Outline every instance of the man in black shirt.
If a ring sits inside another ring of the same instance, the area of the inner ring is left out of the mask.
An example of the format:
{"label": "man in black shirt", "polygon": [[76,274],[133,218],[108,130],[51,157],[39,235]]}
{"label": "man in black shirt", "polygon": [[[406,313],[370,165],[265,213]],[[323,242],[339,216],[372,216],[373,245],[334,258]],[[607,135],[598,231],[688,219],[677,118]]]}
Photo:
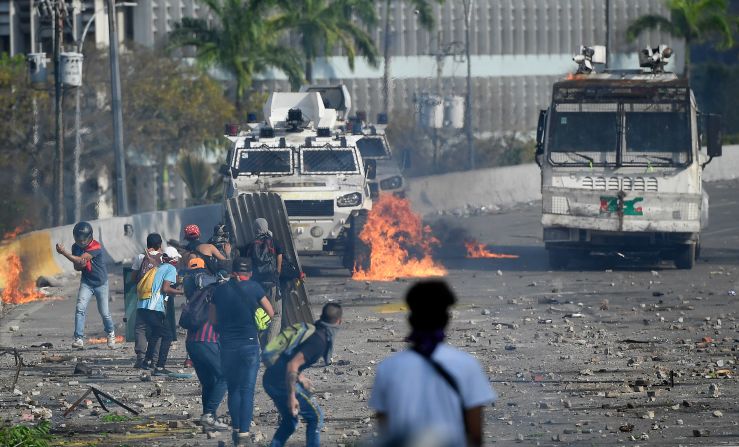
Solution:
{"label": "man in black shirt", "polygon": [[269,316],[273,317],[273,310],[262,288],[255,281],[250,281],[252,270],[251,259],[242,257],[234,260],[232,266],[232,278],[215,289],[209,309],[209,319],[219,335],[221,364],[227,383],[229,411],[232,419],[232,434],[234,445],[244,445],[252,421],[255,387],[259,365],[260,351],[258,339],[258,332],[255,321],[255,312],[260,305]]}
{"label": "man in black shirt", "polygon": [[310,392],[310,383],[301,372],[323,358],[326,365],[330,364],[335,334],[342,320],[342,307],[336,303],[327,303],[323,308],[320,319],[315,323],[316,331],[289,356],[284,355],[273,365],[266,369],[263,378],[264,389],[273,401],[280,415],[280,423],[271,443],[271,447],[283,447],[298,425],[298,414],[302,417],[306,424],[306,446],[311,447],[320,447],[320,432],[323,421],[322,411]]}

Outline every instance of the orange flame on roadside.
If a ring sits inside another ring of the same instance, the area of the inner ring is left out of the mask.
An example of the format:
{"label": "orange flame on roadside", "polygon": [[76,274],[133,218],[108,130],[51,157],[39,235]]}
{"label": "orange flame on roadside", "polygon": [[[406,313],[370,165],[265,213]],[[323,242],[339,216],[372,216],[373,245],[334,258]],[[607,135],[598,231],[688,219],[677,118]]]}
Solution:
{"label": "orange flame on roadside", "polygon": [[355,267],[352,279],[359,280],[390,281],[398,278],[421,277],[435,277],[447,275],[446,269],[432,259],[431,250],[439,241],[431,235],[431,228],[424,226],[420,217],[412,211],[409,201],[390,194],[383,194],[374,204],[359,238],[371,248],[369,271]]}
{"label": "orange flame on roadside", "polygon": [[21,275],[23,271],[22,264],[18,255],[14,253],[9,253],[0,267],[3,271],[2,274],[5,279],[5,286],[0,297],[3,303],[10,304],[22,304],[34,301],[43,300],[49,297],[40,292],[31,284],[21,284]]}
{"label": "orange flame on roadside", "polygon": [[464,244],[467,251],[466,258],[475,259],[483,258],[506,259],[516,259],[520,257],[517,255],[503,254],[499,254],[491,252],[487,249],[486,244],[480,243],[474,240],[469,242],[465,241]]}
{"label": "orange flame on roadside", "polygon": [[19,235],[28,229],[31,225],[30,221],[24,220],[22,224],[7,232],[2,236],[2,240],[5,241],[16,238]]}
{"label": "orange flame on roadside", "polygon": [[[88,338],[86,342],[88,344],[103,344],[107,343],[107,337],[101,337],[99,338]],[[116,343],[123,343],[125,340],[123,336],[117,335],[115,338]]]}

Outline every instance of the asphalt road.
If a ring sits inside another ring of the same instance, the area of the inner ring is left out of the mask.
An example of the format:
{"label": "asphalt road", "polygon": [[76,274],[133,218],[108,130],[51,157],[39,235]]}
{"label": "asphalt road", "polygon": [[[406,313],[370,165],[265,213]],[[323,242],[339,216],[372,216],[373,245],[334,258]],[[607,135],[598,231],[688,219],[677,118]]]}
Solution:
{"label": "asphalt road", "polygon": [[[449,271],[448,280],[460,298],[448,332],[449,342],[478,356],[500,398],[486,413],[486,443],[502,445],[733,445],[739,444],[739,385],[736,379],[738,298],[728,293],[739,288],[739,202],[736,182],[711,184],[711,224],[703,239],[703,257],[692,271],[677,270],[669,263],[629,263],[607,259],[578,264],[571,270],[550,272],[541,240],[539,204],[531,204],[493,215],[443,219],[446,223],[433,225],[446,246],[438,255]],[[101,445],[216,445],[188,421],[199,416],[197,380],[188,379],[142,382],[134,369],[131,342],[112,352],[95,345],[78,352],[70,349],[76,281],[72,280],[53,290],[65,300],[18,306],[0,322],[0,345],[20,347],[26,363],[17,387],[24,394],[19,397],[4,389],[0,393],[0,412],[11,422],[28,410],[29,401],[53,410],[56,430],[62,438],[75,431],[74,442],[94,441]],[[394,351],[403,349],[407,329],[401,295],[413,280],[385,282],[352,281],[343,270],[329,267],[334,260],[305,260],[310,275],[306,282],[316,315],[324,301],[339,300],[346,306],[344,329],[339,333],[333,366],[313,368],[309,373],[326,416],[324,445],[349,444],[376,431],[367,404],[376,364]],[[95,404],[76,412],[72,419],[59,418],[65,402],[71,403],[93,382],[141,409],[143,416],[128,422],[102,424]],[[466,259],[450,244],[460,232],[450,228],[461,228],[495,252],[519,255],[518,260]],[[264,438],[258,445],[266,444],[278,419],[262,390],[257,395],[254,432]],[[81,359],[99,369],[103,377],[72,376],[75,363]],[[102,324],[92,304],[89,310],[87,332],[90,336],[102,336]],[[0,358],[0,385],[7,385],[14,367],[8,356]],[[176,368],[184,360],[184,343],[176,344],[169,364]],[[122,321],[122,302],[119,291],[112,305],[114,320]],[[69,356],[58,364],[42,361],[49,356]],[[293,440],[295,446],[304,441],[301,427]],[[113,274],[113,290],[120,290],[120,276]],[[54,348],[32,348],[42,342],[53,342]],[[179,420],[177,428],[154,423]],[[718,385],[718,397],[712,397],[711,385]],[[11,325],[20,326],[18,331],[8,332]]]}

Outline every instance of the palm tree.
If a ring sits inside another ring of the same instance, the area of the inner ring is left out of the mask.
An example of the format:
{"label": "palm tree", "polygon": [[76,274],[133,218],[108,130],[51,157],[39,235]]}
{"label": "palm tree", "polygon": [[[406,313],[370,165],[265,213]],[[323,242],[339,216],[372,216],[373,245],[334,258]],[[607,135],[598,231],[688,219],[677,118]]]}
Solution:
{"label": "palm tree", "polygon": [[342,48],[346,55],[350,68],[354,69],[355,58],[358,53],[366,57],[371,66],[377,66],[378,51],[371,37],[358,23],[370,26],[377,24],[377,14],[372,0],[278,0],[277,4],[283,13],[276,21],[278,28],[295,31],[299,36],[300,45],[305,59],[305,76],[308,83],[313,83],[313,64],[319,55],[329,55],[336,46]]}
{"label": "palm tree", "polygon": [[685,39],[685,57],[684,78],[690,78],[690,45],[704,41],[713,35],[720,39],[719,48],[728,49],[734,45],[733,34],[734,19],[729,15],[728,0],[666,0],[666,5],[670,13],[670,18],[659,15],[644,15],[635,20],[627,29],[627,39],[632,42],[643,31],[653,29],[659,29],[668,33],[674,37]]}
{"label": "palm tree", "polygon": [[269,15],[272,2],[268,0],[199,0],[209,8],[217,24],[210,24],[203,19],[183,18],[182,22],[175,24],[175,28],[170,34],[170,48],[195,47],[197,61],[204,67],[219,67],[231,73],[236,80],[236,108],[239,113],[243,105],[246,90],[251,87],[254,75],[271,68],[282,70],[288,77],[292,85],[299,85],[302,80],[300,56],[297,52],[280,44],[281,31]]}
{"label": "palm tree", "polygon": [[212,167],[201,156],[191,153],[182,153],[177,163],[177,171],[185,184],[190,194],[190,198],[188,202],[188,206],[193,206],[217,202],[223,194],[223,182],[219,176],[215,179]]}
{"label": "palm tree", "polygon": [[[383,107],[385,112],[390,114],[392,106],[392,80],[390,74],[390,70],[391,56],[390,52],[391,46],[390,21],[390,6],[393,0],[385,0],[384,40],[383,45],[383,61],[384,65],[383,82]],[[432,2],[428,0],[409,0],[409,1],[418,15],[419,21],[423,28],[429,30],[433,29],[435,22],[433,14]],[[445,0],[435,0],[438,4],[442,4]]]}

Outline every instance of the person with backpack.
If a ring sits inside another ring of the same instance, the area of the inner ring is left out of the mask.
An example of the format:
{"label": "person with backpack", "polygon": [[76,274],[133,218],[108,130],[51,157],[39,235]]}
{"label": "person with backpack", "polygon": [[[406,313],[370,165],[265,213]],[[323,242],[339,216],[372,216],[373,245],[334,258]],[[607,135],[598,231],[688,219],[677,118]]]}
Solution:
{"label": "person with backpack", "polygon": [[194,258],[201,258],[204,260],[206,267],[212,274],[217,275],[227,261],[227,258],[221,253],[217,247],[209,243],[204,243],[200,240],[201,234],[199,226],[194,224],[189,224],[184,227],[184,232],[185,240],[184,249],[189,252],[185,259],[187,263]]}
{"label": "person with backpack", "polygon": [[280,417],[280,422],[271,443],[271,447],[283,447],[297,428],[299,415],[306,424],[306,446],[311,447],[318,447],[320,443],[320,433],[323,422],[323,413],[311,393],[311,384],[302,372],[316,363],[319,359],[323,359],[326,365],[330,365],[336,332],[341,324],[343,311],[339,303],[326,303],[323,308],[320,319],[313,325],[298,323],[283,330],[266,348],[262,356],[267,367],[263,376],[263,387],[274,403]]}
{"label": "person with backpack", "polygon": [[230,236],[226,228],[226,224],[218,223],[214,228],[212,237],[208,241],[208,243],[216,247],[227,259],[231,258],[232,251],[232,247],[230,241]]}
{"label": "person with backpack", "polygon": [[201,385],[201,397],[203,412],[200,419],[201,424],[204,428],[212,430],[227,430],[230,426],[216,419],[217,411],[227,391],[227,386],[221,365],[219,339],[218,334],[213,326],[208,320],[208,306],[212,298],[213,292],[217,286],[217,278],[206,269],[204,262],[201,258],[193,258],[188,265],[189,270],[184,274],[183,287],[187,301],[180,318],[180,326],[187,328],[186,350]]}
{"label": "person with backpack", "polygon": [[72,247],[71,253],[67,251],[61,243],[56,243],[56,251],[74,264],[74,270],[81,272],[81,279],[76,304],[73,348],[81,350],[84,346],[84,331],[87,309],[90,299],[95,296],[99,313],[103,321],[104,329],[107,334],[107,346],[111,349],[115,347],[115,326],[109,311],[109,290],[107,269],[103,257],[103,246],[93,238],[93,227],[87,222],[78,222],[72,230],[75,242]]}
{"label": "person with backpack", "polygon": [[276,286],[281,273],[284,253],[284,248],[280,241],[274,238],[266,219],[262,218],[257,218],[254,223],[255,229],[255,238],[247,248],[247,254],[252,260],[254,271],[254,279],[267,291]]}
{"label": "person with backpack", "polygon": [[397,353],[386,359],[378,366],[369,405],[374,410],[385,445],[432,445],[437,447],[476,446],[482,445],[483,408],[496,400],[496,395],[479,363],[474,357],[443,342],[445,337],[444,331],[449,321],[448,309],[456,302],[456,298],[445,282],[438,280],[418,282],[410,288],[405,298],[410,310],[409,320],[411,332],[407,339],[410,343],[410,349]]}
{"label": "person with backpack", "polygon": [[147,347],[144,357],[140,363],[138,357],[134,367],[148,370],[154,360],[154,352],[159,342],[158,358],[152,375],[171,375],[170,371],[165,368],[172,339],[173,330],[166,316],[166,302],[178,295],[183,295],[183,291],[174,287],[177,281],[177,265],[181,256],[174,247],[167,247],[161,257],[161,264],[148,270],[141,278],[137,285],[137,291],[138,299],[136,315],[137,325],[141,323],[146,326],[147,340]]}
{"label": "person with backpack", "polygon": [[[158,233],[150,233],[147,237],[146,241],[147,247],[144,253],[138,255],[131,264],[132,275],[131,279],[138,285],[141,280],[150,270],[155,269],[162,263],[162,256],[163,254],[161,250],[162,238]],[[147,348],[147,340],[150,335],[151,327],[147,324],[145,318],[137,318],[134,331],[135,335],[135,343],[134,348],[136,355],[136,361],[133,368],[141,368],[144,364],[145,355]],[[158,348],[152,355],[158,355]]]}
{"label": "person with backpack", "polygon": [[209,319],[218,333],[221,351],[221,365],[225,375],[228,389],[228,406],[232,422],[232,438],[235,445],[245,445],[252,421],[256,380],[259,367],[259,351],[258,330],[255,316],[260,306],[270,318],[274,315],[272,307],[261,286],[250,279],[252,274],[252,263],[250,258],[240,257],[233,260],[231,278],[215,288],[209,307]]}

